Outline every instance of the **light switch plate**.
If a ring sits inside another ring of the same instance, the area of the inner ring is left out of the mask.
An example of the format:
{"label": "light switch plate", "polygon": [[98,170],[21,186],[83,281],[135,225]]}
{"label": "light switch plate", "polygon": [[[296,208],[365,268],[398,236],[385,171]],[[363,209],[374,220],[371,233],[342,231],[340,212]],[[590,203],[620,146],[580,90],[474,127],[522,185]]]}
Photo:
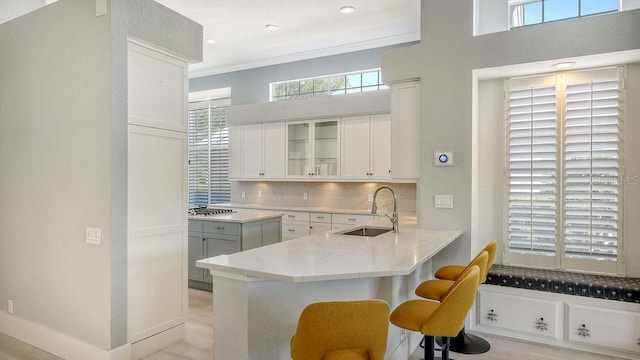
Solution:
{"label": "light switch plate", "polygon": [[453,208],[453,196],[451,195],[435,195],[434,200],[434,204],[435,208]]}
{"label": "light switch plate", "polygon": [[90,227],[86,227],[86,242],[87,244],[96,245],[101,245],[101,229],[99,228]]}

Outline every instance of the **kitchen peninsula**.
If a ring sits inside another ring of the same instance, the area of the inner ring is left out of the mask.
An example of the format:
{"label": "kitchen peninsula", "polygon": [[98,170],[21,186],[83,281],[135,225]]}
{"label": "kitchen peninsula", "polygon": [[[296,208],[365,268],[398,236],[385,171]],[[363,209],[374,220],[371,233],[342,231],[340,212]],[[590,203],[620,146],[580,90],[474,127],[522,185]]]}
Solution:
{"label": "kitchen peninsula", "polygon": [[[412,221],[401,221],[399,233],[388,232],[374,237],[344,235],[345,229],[312,235],[239,253],[214,257],[198,261],[196,266],[210,270],[213,277],[214,335],[214,360],[284,359],[289,357],[289,341],[295,330],[299,314],[306,305],[317,301],[348,300],[377,298],[386,300],[393,308],[412,296],[412,289],[431,275],[431,258],[463,234],[461,230],[442,230],[418,229]],[[418,335],[405,342],[400,329],[390,326],[386,359],[406,359],[419,340]],[[371,222],[370,226],[378,228],[391,228],[387,218]]]}

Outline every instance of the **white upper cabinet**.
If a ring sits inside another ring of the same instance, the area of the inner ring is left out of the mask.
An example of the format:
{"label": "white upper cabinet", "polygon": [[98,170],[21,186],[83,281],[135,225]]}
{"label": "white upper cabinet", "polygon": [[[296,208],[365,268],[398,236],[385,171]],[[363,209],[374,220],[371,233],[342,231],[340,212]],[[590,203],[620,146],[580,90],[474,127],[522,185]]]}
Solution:
{"label": "white upper cabinet", "polygon": [[162,53],[132,43],[129,47],[128,56],[129,67],[137,69],[128,73],[129,94],[128,111],[129,123],[131,124],[183,132],[188,131],[187,104],[188,87],[187,78],[187,63]]}
{"label": "white upper cabinet", "polygon": [[420,175],[419,161],[420,141],[420,86],[419,82],[405,82],[391,85],[391,112],[392,122],[391,173],[392,179],[418,179]]}
{"label": "white upper cabinet", "polygon": [[[257,124],[232,127],[231,132],[231,177],[242,179],[281,179],[285,177],[285,125],[282,121],[278,123]],[[235,168],[240,168],[239,174]]]}
{"label": "white upper cabinet", "polygon": [[341,147],[342,151],[341,174],[341,179],[360,180],[390,180],[391,146],[391,119],[389,114],[382,114],[378,115],[367,115],[341,118]]}
{"label": "white upper cabinet", "polygon": [[292,122],[287,122],[287,165],[287,178],[314,179],[338,179],[340,175],[339,170],[340,158],[339,141],[340,137],[339,130],[339,120],[336,118],[319,120]]}

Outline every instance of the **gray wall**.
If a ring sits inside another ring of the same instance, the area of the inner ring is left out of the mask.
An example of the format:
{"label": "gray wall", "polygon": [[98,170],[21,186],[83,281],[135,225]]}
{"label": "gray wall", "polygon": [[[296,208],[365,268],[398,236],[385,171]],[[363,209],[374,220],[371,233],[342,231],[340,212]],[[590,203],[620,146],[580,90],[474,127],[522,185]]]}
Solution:
{"label": "gray wall", "polygon": [[[131,35],[192,59],[201,58],[202,27],[149,0],[110,0],[108,15],[95,17],[95,0],[61,0],[26,15],[0,25],[0,215],[0,304],[6,304],[9,298],[14,301],[15,316],[33,323],[33,329],[46,328],[104,350],[114,349],[126,343],[127,175],[127,37]],[[86,226],[102,228],[102,246],[85,245]]]}
{"label": "gray wall", "polygon": [[[421,153],[430,155],[434,150],[449,149],[455,152],[455,166],[450,168],[433,168],[430,157],[425,157],[421,165],[421,179],[418,185],[418,220],[421,227],[462,228],[465,233],[461,240],[453,244],[433,262],[435,267],[453,262],[464,263],[482,244],[471,244],[472,216],[472,128],[473,110],[477,100],[472,94],[478,87],[473,78],[473,70],[508,65],[636,49],[640,49],[640,11],[635,10],[612,14],[556,22],[473,37],[473,1],[422,0],[422,39],[421,44],[396,50],[383,54],[382,65],[385,81],[393,81],[416,77],[422,78],[421,111]],[[451,210],[434,209],[433,194],[453,193],[455,208]],[[633,255],[626,257],[628,274],[639,276],[637,261]],[[639,114],[629,111],[628,123],[637,123]],[[627,213],[637,213],[637,210],[630,209],[627,202]],[[466,19],[463,21],[451,21],[451,19]],[[478,239],[484,243],[490,239]]]}
{"label": "gray wall", "polygon": [[269,83],[340,73],[377,68],[381,67],[380,57],[383,52],[404,45],[397,45],[317,58],[234,72],[189,79],[190,92],[220,88],[231,87],[231,100],[233,105],[269,102]]}

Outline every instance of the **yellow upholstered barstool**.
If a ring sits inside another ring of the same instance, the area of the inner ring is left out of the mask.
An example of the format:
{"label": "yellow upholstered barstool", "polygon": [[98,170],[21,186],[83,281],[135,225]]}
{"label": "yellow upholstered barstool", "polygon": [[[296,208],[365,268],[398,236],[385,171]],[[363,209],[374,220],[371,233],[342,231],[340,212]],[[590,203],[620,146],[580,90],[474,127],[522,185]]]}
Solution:
{"label": "yellow upholstered barstool", "polygon": [[449,360],[449,338],[455,336],[463,328],[465,319],[469,310],[474,303],[477,289],[479,282],[480,270],[478,266],[472,265],[465,270],[440,302],[428,300],[410,300],[400,305],[392,312],[390,320],[395,326],[414,331],[419,331],[425,336],[424,360],[434,360],[434,337],[443,337],[443,342],[441,348],[442,360]]}
{"label": "yellow upholstered barstool", "polygon": [[[450,265],[442,267],[436,271],[435,276],[436,280],[432,280],[422,283],[416,290],[417,295],[428,299],[437,300],[445,294],[448,287],[462,274],[466,267],[474,263],[480,266],[480,275],[479,284],[485,282],[488,273],[494,261],[497,245],[495,240],[489,243],[467,266],[459,265]],[[451,340],[451,351],[467,354],[478,354],[486,352],[490,349],[490,345],[487,341],[476,335],[466,333],[464,327],[458,335]],[[486,266],[481,266],[478,262],[481,255],[486,252],[487,256]]]}
{"label": "yellow upholstered barstool", "polygon": [[321,302],[308,305],[302,312],[299,319],[295,335],[291,338],[291,356],[293,360],[383,360],[386,351],[390,309],[388,303],[383,300],[362,300],[360,301],[349,301]]}

